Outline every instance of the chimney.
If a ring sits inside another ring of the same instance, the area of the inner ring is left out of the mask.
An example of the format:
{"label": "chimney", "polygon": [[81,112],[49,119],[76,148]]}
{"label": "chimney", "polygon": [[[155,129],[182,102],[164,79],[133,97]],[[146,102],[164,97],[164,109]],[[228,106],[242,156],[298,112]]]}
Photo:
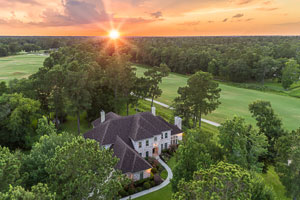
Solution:
{"label": "chimney", "polygon": [[182,119],[178,116],[176,116],[175,119],[175,125],[180,129],[182,129]]}
{"label": "chimney", "polygon": [[105,120],[105,111],[102,110],[100,113],[101,122],[102,124]]}
{"label": "chimney", "polygon": [[155,107],[151,107],[151,111],[154,116],[156,116],[156,108]]}

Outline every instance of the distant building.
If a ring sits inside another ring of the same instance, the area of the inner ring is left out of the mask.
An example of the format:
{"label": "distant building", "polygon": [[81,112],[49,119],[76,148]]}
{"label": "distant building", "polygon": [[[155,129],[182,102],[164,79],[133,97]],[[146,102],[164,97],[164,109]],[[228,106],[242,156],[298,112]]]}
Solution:
{"label": "distant building", "polygon": [[138,180],[149,177],[152,166],[143,158],[148,157],[154,157],[160,155],[163,149],[167,149],[172,144],[178,144],[178,140],[182,140],[181,118],[175,117],[175,125],[169,123],[159,116],[155,116],[155,108],[152,108],[152,113],[150,112],[139,113],[135,115],[127,116],[120,116],[112,112],[105,114],[102,110],[101,117],[92,122],[93,129],[84,134],[84,138],[94,139],[100,143],[100,146],[113,149],[115,155],[120,159],[116,167],[133,180]]}

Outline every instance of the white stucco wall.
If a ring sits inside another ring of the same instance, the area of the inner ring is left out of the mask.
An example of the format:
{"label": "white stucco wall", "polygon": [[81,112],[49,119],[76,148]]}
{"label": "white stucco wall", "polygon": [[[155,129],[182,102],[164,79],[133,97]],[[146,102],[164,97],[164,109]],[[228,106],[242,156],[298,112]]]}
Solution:
{"label": "white stucco wall", "polygon": [[[149,157],[152,157],[153,155],[153,148],[158,147],[158,152],[160,155],[162,150],[161,148],[161,144],[163,144],[163,149],[165,149],[165,143],[167,143],[167,149],[171,143],[171,130],[166,131],[162,132],[163,136],[163,139],[161,139],[161,134],[157,135],[154,136],[154,137],[142,140],[136,141],[131,140],[134,147],[134,148],[137,152],[142,154],[142,157],[146,157],[146,153],[148,150]],[[146,146],[146,140],[150,141],[149,142],[149,146]],[[140,142],[142,143],[142,147],[140,149],[139,145],[139,141]],[[157,137],[157,141],[154,141],[154,138]],[[165,138],[165,134],[167,133],[167,138]]]}
{"label": "white stucco wall", "polygon": [[149,170],[146,170],[134,173],[127,173],[127,176],[131,179],[135,181],[141,180],[140,179],[140,173],[143,172],[143,178],[146,179],[144,178],[149,178],[151,173],[151,169],[147,169]]}

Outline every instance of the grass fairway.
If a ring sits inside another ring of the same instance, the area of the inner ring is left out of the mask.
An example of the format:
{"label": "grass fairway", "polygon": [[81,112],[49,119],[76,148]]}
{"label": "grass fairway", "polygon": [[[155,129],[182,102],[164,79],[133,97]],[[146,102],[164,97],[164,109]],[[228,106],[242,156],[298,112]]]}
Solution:
{"label": "grass fairway", "polygon": [[24,78],[25,78],[34,73],[37,72],[40,67],[42,67],[44,59],[46,58],[46,56],[40,55],[29,54],[26,54],[22,55],[13,56],[5,57],[1,57],[0,60],[0,81],[4,81],[8,82],[10,80],[17,78],[17,79]]}
{"label": "grass fairway", "polygon": [[[205,116],[205,118],[216,122],[222,123],[227,119],[231,119],[235,115],[240,116],[246,119],[246,121],[252,124],[255,124],[255,120],[251,116],[248,110],[248,105],[252,102],[256,100],[263,100],[270,101],[276,113],[282,118],[285,128],[291,130],[296,129],[300,127],[300,99],[276,94],[241,88],[235,87],[220,83],[220,88],[222,89],[221,96],[221,104],[218,109],[211,114]],[[178,96],[177,91],[178,87],[185,86],[188,78],[187,76],[179,75],[174,73],[170,73],[169,77],[164,78],[162,83],[160,86],[163,91],[163,93],[161,97],[157,99],[157,100],[170,105],[175,97]],[[136,72],[138,76],[142,76],[147,69],[142,67],[138,67]]]}

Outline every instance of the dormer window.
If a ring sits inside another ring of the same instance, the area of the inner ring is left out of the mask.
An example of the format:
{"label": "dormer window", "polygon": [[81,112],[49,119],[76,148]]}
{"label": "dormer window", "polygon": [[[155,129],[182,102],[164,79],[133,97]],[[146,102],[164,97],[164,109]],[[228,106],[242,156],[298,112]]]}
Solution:
{"label": "dormer window", "polygon": [[149,140],[146,140],[146,146],[149,146]]}
{"label": "dormer window", "polygon": [[139,148],[143,147],[142,146],[142,142],[139,142]]}
{"label": "dormer window", "polygon": [[165,134],[165,138],[168,138],[168,133],[166,132]]}

